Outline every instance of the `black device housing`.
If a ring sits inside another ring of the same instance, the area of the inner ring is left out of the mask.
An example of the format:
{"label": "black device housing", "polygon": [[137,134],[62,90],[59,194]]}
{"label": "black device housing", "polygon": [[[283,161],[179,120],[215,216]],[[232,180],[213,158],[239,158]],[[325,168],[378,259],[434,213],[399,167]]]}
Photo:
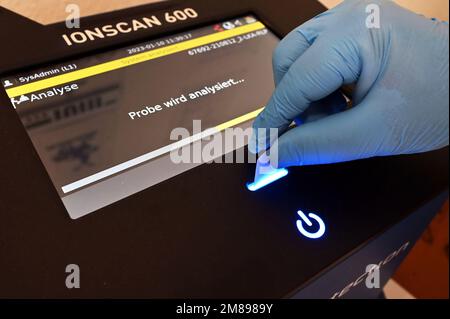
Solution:
{"label": "black device housing", "polygon": [[[368,264],[378,264],[397,252],[382,268],[382,281],[384,285],[448,196],[448,149],[426,154],[375,159],[329,166],[293,168],[284,180],[256,193],[249,193],[244,185],[253,178],[254,165],[204,165],[76,221],[70,219],[4,90],[0,90],[0,236],[0,297],[7,298],[295,298],[377,297],[381,290],[368,290],[363,283],[352,285],[366,270]],[[297,26],[326,9],[314,0],[293,1],[289,0],[267,1],[165,1],[164,2],[83,18],[83,29],[186,7],[193,7],[200,15],[197,19],[69,47],[62,40],[60,35],[67,32],[64,23],[41,25],[0,7],[0,76],[7,76],[27,69],[77,58],[252,13],[281,37]],[[315,241],[301,237],[296,228],[297,214],[299,209],[320,214],[328,225],[325,238]],[[75,263],[81,267],[81,289],[68,290],[65,285],[65,267]],[[347,288],[345,295],[338,294]]]}

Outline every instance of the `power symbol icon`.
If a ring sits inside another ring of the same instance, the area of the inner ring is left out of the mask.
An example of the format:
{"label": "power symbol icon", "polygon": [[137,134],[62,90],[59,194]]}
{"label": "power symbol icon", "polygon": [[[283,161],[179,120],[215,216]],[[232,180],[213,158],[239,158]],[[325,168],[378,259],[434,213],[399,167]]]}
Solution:
{"label": "power symbol icon", "polygon": [[311,239],[319,239],[324,236],[326,231],[326,227],[324,221],[317,215],[312,213],[308,214],[308,216],[301,211],[299,211],[298,214],[300,218],[297,222],[297,227],[300,233],[304,236]]}

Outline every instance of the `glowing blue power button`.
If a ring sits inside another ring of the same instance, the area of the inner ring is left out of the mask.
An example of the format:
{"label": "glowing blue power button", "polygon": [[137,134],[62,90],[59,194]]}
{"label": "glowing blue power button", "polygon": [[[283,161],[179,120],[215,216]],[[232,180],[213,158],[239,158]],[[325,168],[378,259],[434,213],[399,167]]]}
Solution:
{"label": "glowing blue power button", "polygon": [[320,217],[316,215],[311,213],[307,216],[301,211],[299,211],[298,214],[300,218],[297,222],[297,227],[300,233],[304,236],[311,239],[320,239],[324,235],[326,231],[326,227],[324,221]]}

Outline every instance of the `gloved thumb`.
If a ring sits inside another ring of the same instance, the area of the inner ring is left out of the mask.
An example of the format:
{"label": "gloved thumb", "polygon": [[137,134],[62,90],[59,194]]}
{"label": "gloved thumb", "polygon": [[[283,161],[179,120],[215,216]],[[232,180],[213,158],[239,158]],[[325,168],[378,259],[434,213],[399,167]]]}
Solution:
{"label": "gloved thumb", "polygon": [[293,166],[328,164],[351,161],[389,154],[387,135],[389,131],[374,108],[366,103],[360,105],[347,111],[330,116],[315,122],[305,124],[290,130],[281,136],[273,145],[270,152],[272,166],[282,168]]}

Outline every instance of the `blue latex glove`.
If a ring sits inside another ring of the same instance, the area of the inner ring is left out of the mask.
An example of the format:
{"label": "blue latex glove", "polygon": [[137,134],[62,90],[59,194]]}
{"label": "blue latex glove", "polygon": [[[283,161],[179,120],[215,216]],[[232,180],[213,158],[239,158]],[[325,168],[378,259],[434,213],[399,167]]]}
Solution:
{"label": "blue latex glove", "polygon": [[[271,160],[279,167],[333,163],[373,157],[427,152],[449,146],[449,28],[447,23],[431,20],[408,11],[390,1],[360,1],[348,0],[339,6],[311,20],[292,32],[281,42],[274,55],[274,66],[276,90],[266,108],[254,123],[254,129],[279,128],[280,139],[271,147],[278,150],[278,159]],[[290,124],[310,111],[314,102],[331,96],[344,85],[355,83],[356,87],[353,98],[354,107],[319,119],[315,118],[288,131]],[[381,28],[367,28],[366,21],[369,15],[366,11],[368,4],[377,4],[381,11]],[[255,134],[249,149],[260,152],[269,147],[270,143]]]}

